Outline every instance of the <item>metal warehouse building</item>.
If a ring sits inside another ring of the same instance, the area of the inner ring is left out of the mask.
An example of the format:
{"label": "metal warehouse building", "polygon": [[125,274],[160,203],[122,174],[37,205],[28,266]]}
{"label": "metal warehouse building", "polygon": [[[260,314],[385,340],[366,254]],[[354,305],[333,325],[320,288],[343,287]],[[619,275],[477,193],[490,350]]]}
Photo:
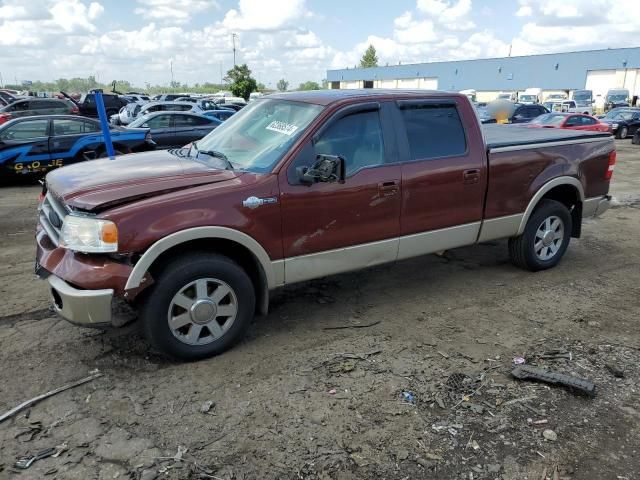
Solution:
{"label": "metal warehouse building", "polygon": [[604,97],[609,89],[628,88],[631,97],[640,96],[640,47],[525,56],[458,61],[425,63],[366,68],[330,70],[326,73],[331,89],[372,88],[434,89],[453,91],[476,89],[478,102],[494,100],[499,92],[519,92],[531,87],[537,87],[548,93],[584,89],[594,90],[594,97],[600,95]]}

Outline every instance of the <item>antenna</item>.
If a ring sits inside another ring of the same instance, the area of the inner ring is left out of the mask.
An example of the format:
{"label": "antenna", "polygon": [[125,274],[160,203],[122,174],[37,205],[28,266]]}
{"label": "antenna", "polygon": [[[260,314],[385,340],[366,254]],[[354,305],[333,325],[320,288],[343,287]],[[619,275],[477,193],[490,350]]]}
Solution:
{"label": "antenna", "polygon": [[233,52],[233,62],[234,68],[236,65],[236,51],[235,40],[237,36],[237,34],[236,33],[232,33]]}

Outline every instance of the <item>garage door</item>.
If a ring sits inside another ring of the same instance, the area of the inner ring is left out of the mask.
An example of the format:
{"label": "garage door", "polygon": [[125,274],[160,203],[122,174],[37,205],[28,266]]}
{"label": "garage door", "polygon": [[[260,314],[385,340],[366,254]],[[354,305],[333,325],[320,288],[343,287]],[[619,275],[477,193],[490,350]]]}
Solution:
{"label": "garage door", "polygon": [[362,88],[362,82],[360,81],[347,81],[345,82],[344,83],[344,89],[357,89]]}
{"label": "garage door", "polygon": [[423,89],[436,90],[437,90],[438,86],[438,80],[437,76],[432,78],[423,78],[419,79],[419,88]]}
{"label": "garage door", "polygon": [[391,89],[396,88],[396,80],[394,79],[392,80],[381,80],[377,83],[379,88]]}
{"label": "garage door", "polygon": [[616,70],[600,70],[598,71],[588,71],[587,74],[586,84],[585,88],[593,91],[594,98],[600,95],[605,98],[607,91],[614,88],[621,88],[622,85],[617,86]]}
{"label": "garage door", "polygon": [[415,89],[419,88],[419,79],[417,78],[411,78],[409,79],[399,79],[398,82],[398,88],[403,89]]}

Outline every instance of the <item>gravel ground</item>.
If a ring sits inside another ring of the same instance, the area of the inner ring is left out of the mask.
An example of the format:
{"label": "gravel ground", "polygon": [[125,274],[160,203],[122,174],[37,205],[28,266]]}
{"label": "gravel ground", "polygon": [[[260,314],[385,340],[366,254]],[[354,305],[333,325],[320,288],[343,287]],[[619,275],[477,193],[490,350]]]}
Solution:
{"label": "gravel ground", "polygon": [[[581,240],[573,240],[563,262],[554,270],[532,274],[510,265],[505,242],[494,242],[286,288],[274,294],[270,316],[256,320],[245,340],[231,351],[213,359],[189,364],[172,363],[149,351],[133,325],[109,332],[74,327],[50,315],[45,285],[32,277],[37,186],[2,187],[0,198],[0,291],[5,301],[0,312],[0,413],[12,408],[22,401],[99,370],[103,377],[50,398],[0,425],[0,478],[46,479],[341,479],[640,479],[639,311],[640,303],[640,147],[618,140],[618,162],[612,187],[617,205],[600,219],[586,223]],[[598,386],[595,399],[559,387],[516,380],[509,375],[515,356],[556,371],[589,379]],[[13,466],[19,456],[58,446],[59,455],[39,461],[20,473]],[[606,365],[623,370],[624,378],[616,378]]]}

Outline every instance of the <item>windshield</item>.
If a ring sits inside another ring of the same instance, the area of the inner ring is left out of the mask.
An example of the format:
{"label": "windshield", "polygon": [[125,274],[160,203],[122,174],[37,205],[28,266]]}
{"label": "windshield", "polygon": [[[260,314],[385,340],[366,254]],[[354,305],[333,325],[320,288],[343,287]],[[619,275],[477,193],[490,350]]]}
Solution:
{"label": "windshield", "polygon": [[543,125],[556,126],[560,125],[566,117],[565,115],[551,114],[544,114],[531,121],[531,124]]}
{"label": "windshield", "polygon": [[626,102],[628,97],[627,94],[612,94],[607,97],[608,102]]}
{"label": "windshield", "polygon": [[573,97],[575,101],[588,101],[592,100],[592,94],[589,92],[586,92],[582,93],[575,93]]}
{"label": "windshield", "polygon": [[633,116],[633,112],[631,111],[617,110],[613,110],[609,112],[608,112],[606,116],[604,118],[608,120],[631,120]]}
{"label": "windshield", "polygon": [[536,101],[537,100],[537,96],[535,95],[521,95],[520,98],[521,101],[530,102]]}
{"label": "windshield", "polygon": [[499,94],[497,98],[500,99],[509,99],[511,98],[511,94]]}
{"label": "windshield", "polygon": [[260,173],[268,172],[289,148],[310,123],[316,118],[324,107],[306,103],[272,99],[258,99],[237,113],[197,143],[198,156],[195,150],[190,156],[206,163],[214,162],[218,165],[218,160],[204,154],[202,152],[211,151],[220,153],[227,157],[234,169],[240,169]]}

